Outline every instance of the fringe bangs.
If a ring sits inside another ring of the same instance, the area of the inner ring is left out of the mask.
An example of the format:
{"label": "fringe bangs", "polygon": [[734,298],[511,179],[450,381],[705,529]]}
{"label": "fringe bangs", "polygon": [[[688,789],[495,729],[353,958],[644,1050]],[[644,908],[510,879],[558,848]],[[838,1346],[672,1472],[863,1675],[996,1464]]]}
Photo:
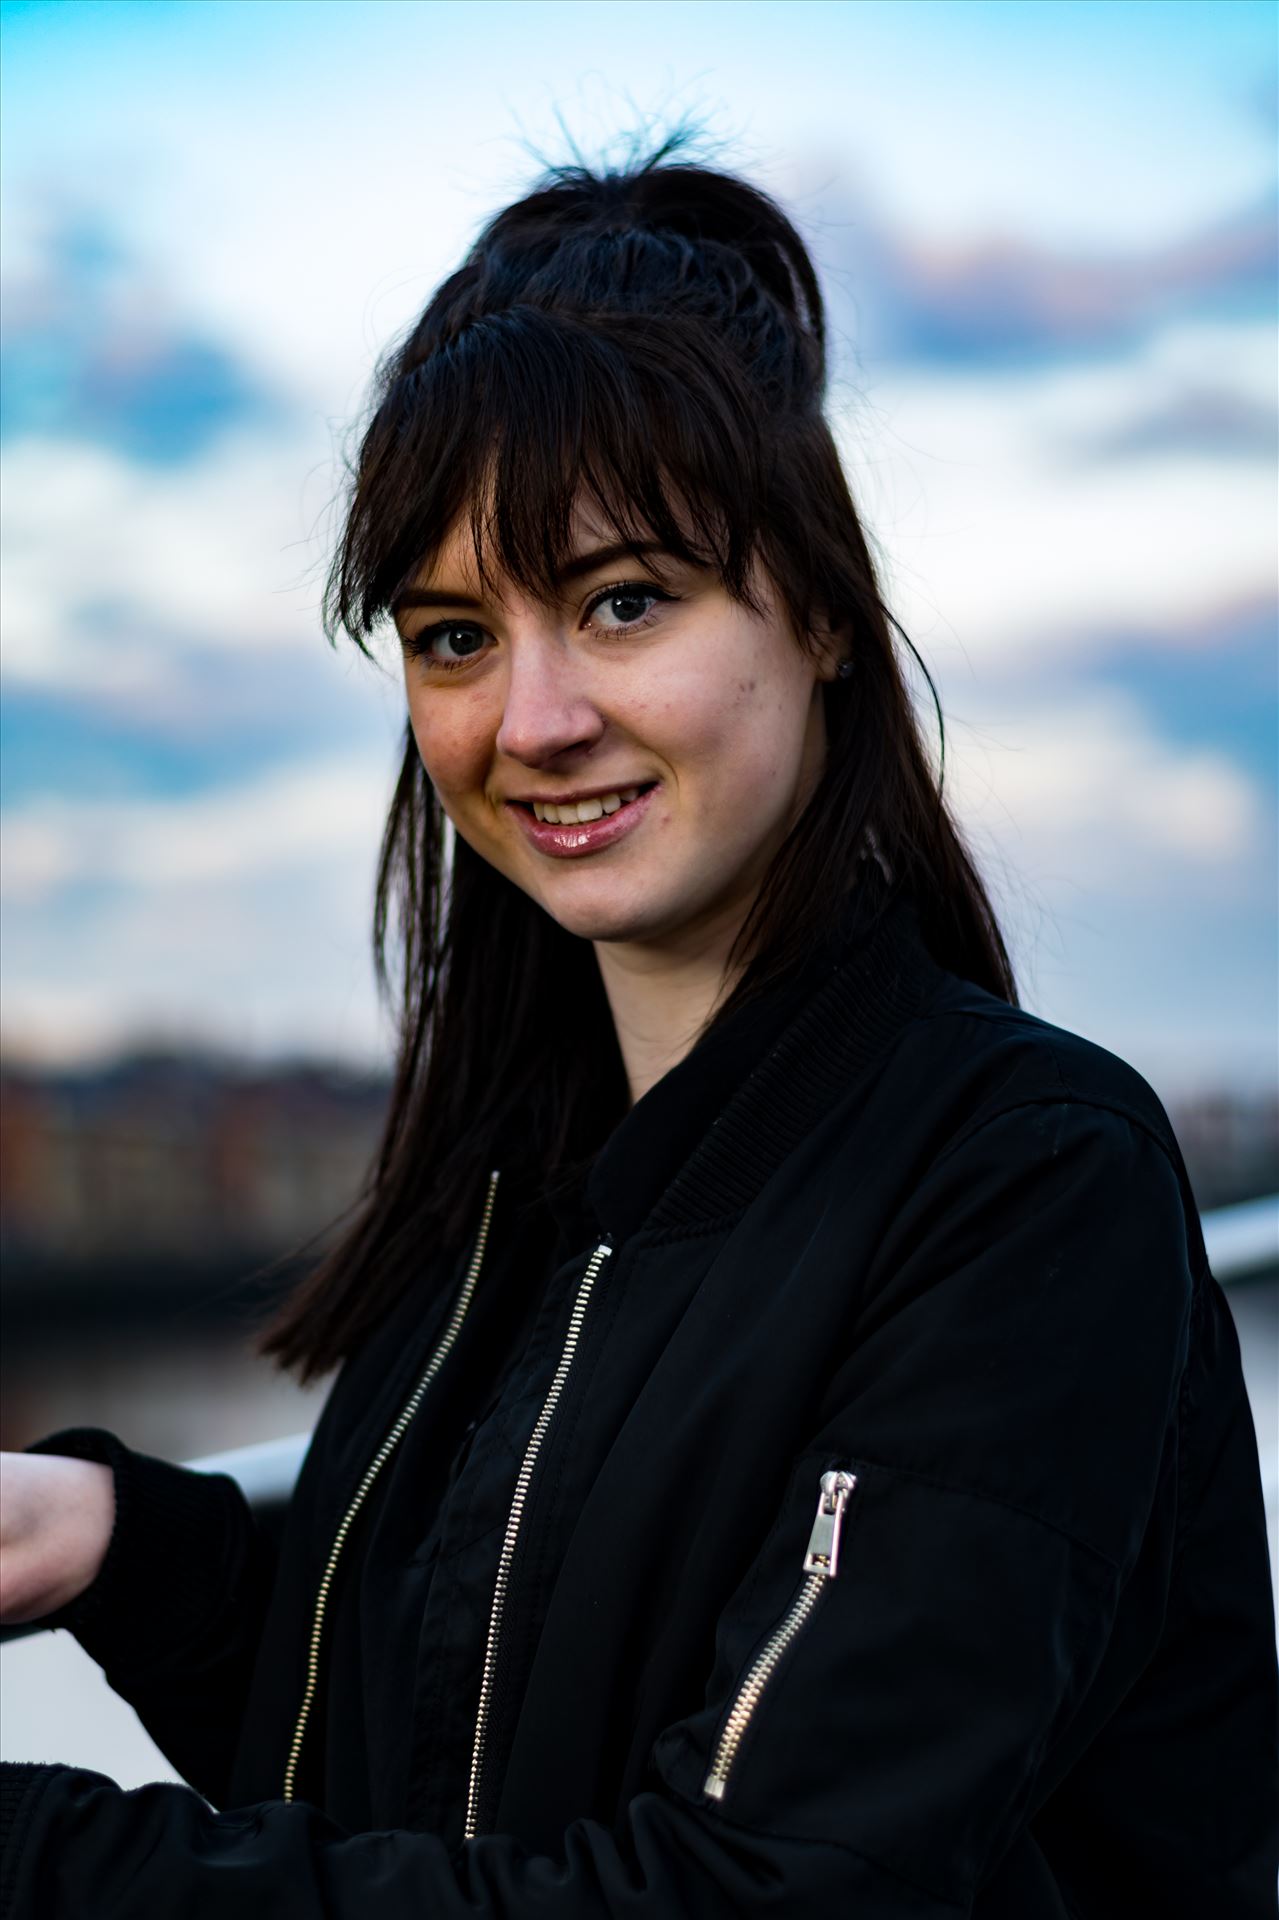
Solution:
{"label": "fringe bangs", "polygon": [[549,603],[556,597],[563,568],[575,554],[577,515],[584,509],[600,519],[602,531],[628,546],[655,539],[676,559],[716,569],[730,595],[754,609],[750,571],[768,521],[770,466],[758,401],[731,355],[707,356],[705,328],[639,315],[602,315],[587,321],[526,306],[471,321],[446,345],[411,367],[393,359],[381,381],[381,397],[364,440],[344,537],[335,559],[325,599],[325,632],[345,631],[359,644],[387,616],[397,593],[430,564],[459,520],[468,525],[479,581],[495,594],[506,581]]}

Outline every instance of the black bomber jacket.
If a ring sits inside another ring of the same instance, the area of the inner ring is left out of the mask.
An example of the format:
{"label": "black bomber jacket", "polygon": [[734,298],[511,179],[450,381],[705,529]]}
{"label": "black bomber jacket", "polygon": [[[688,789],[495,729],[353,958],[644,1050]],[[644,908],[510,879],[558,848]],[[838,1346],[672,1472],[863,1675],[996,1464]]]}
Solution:
{"label": "black bomber jacket", "polygon": [[936,965],[900,892],[883,915],[851,913],[831,951],[707,1038],[635,1106],[605,1146],[581,1198],[547,1214],[513,1169],[495,1169],[469,1245],[425,1253],[421,1284],[342,1367],[322,1413],[278,1542],[257,1525],[235,1483],[145,1458],[106,1433],[80,1430],[39,1444],[114,1464],[118,1518],[95,1585],[51,1624],[71,1627],[188,1782],[124,1792],[99,1774],[56,1764],[4,1767],[0,1910],[11,1920],[300,1920],[844,1915],[881,1920],[1273,1920],[1279,1853],[1279,1674],[1257,1449],[1230,1310],[1209,1265],[1182,1156],[1149,1084],[1112,1053],[1005,1003]]}

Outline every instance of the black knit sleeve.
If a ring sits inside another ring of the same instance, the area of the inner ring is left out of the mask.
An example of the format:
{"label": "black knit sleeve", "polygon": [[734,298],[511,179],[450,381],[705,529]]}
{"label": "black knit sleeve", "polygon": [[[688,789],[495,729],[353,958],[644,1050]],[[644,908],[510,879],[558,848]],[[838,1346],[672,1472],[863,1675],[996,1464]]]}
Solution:
{"label": "black knit sleeve", "polygon": [[227,1475],[200,1472],[134,1451],[105,1429],[77,1428],[51,1434],[26,1450],[96,1461],[112,1468],[117,1512],[107,1553],[95,1579],[79,1597],[37,1623],[43,1628],[66,1628],[102,1670],[109,1683],[135,1710],[160,1749],[188,1782],[216,1805],[225,1792],[274,1573],[275,1543],[257,1522],[239,1486]]}

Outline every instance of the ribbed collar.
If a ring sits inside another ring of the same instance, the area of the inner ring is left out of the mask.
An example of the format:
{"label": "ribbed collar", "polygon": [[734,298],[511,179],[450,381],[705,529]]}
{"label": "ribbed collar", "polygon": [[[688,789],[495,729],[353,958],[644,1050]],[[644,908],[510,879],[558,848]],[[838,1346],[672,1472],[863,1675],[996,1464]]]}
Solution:
{"label": "ribbed collar", "polygon": [[609,1136],[583,1183],[560,1185],[545,1197],[560,1230],[562,1259],[608,1234],[617,1244],[642,1229],[678,1232],[740,1213],[781,1161],[852,1081],[883,1053],[941,975],[920,936],[917,912],[908,894],[887,888],[874,862],[868,862],[831,935],[788,974],[705,1036],[640,1099]]}

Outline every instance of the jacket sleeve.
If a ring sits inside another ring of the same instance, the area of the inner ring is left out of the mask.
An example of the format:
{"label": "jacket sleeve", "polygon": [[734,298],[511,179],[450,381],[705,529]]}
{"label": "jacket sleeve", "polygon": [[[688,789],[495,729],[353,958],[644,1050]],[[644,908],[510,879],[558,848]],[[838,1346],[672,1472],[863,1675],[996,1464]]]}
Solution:
{"label": "jacket sleeve", "polygon": [[[756,1560],[722,1615],[704,1697],[657,1739],[649,1781],[614,1829],[580,1819],[544,1854],[501,1832],[449,1850],[435,1834],[407,1830],[345,1834],[312,1806],[270,1802],[218,1815],[176,1786],[122,1792],[100,1776],[72,1769],[10,1769],[3,1785],[11,1824],[0,1884],[10,1886],[14,1920],[72,1920],[93,1888],[115,1920],[179,1911],[197,1920],[348,1920],[375,1911],[382,1920],[614,1920],[849,1912],[864,1920],[950,1920],[999,1885],[1001,1915],[1062,1910],[1027,1824],[1152,1657],[1172,1575],[1184,1372],[1202,1241],[1174,1162],[1145,1128],[1116,1113],[1062,1101],[993,1117],[926,1170],[879,1252],[844,1348]],[[1158,1906],[1165,1919],[1218,1910],[1227,1884],[1235,1920],[1269,1920],[1274,1903],[1263,1751],[1237,1757],[1263,1776],[1234,1824],[1229,1857],[1196,1862],[1203,1879]],[[853,1477],[834,1578],[803,1571],[821,1473],[839,1467]],[[1260,1651],[1269,1582],[1249,1565],[1257,1683],[1272,1697],[1274,1650]],[[705,1788],[732,1724],[740,1734],[716,1795]],[[1217,1760],[1212,1708],[1203,1722],[1203,1778]]]}
{"label": "jacket sleeve", "polygon": [[274,1574],[276,1549],[273,1535],[257,1521],[238,1485],[228,1476],[191,1470],[133,1450],[105,1429],[79,1428],[51,1434],[27,1450],[98,1461],[112,1468],[117,1512],[106,1556],[95,1580],[77,1599],[39,1623],[46,1629],[66,1628],[103,1670],[108,1683],[132,1706],[153,1740],[186,1781],[215,1803],[223,1801]]}

